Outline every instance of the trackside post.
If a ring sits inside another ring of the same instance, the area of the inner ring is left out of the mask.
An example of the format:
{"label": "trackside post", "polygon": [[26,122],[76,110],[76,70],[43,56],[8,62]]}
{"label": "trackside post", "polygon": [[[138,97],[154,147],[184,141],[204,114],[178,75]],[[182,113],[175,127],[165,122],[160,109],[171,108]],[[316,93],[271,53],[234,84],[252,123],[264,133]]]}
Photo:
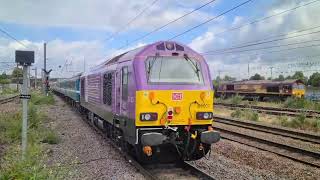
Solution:
{"label": "trackside post", "polygon": [[19,65],[23,66],[23,84],[22,91],[20,97],[22,100],[23,109],[22,118],[22,159],[24,160],[26,155],[27,143],[27,137],[28,117],[28,101],[30,98],[28,87],[29,78],[28,73],[29,67],[33,62],[34,64],[34,51],[21,51],[17,50],[15,53],[15,60]]}

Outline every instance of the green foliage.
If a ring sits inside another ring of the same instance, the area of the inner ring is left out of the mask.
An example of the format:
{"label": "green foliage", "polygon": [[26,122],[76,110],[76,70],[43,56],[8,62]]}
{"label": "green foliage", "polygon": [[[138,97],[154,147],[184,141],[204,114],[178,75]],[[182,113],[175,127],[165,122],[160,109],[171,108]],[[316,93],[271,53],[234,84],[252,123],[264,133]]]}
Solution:
{"label": "green foliage", "polygon": [[16,67],[13,71],[12,73],[12,77],[15,78],[22,78],[23,76],[23,72],[22,68],[20,68]]}
{"label": "green foliage", "polygon": [[258,121],[259,119],[259,115],[256,111],[248,110],[243,110],[237,109],[237,110],[231,113],[231,117],[238,118],[243,118],[245,120]]}
{"label": "green foliage", "polygon": [[53,144],[57,144],[61,141],[60,140],[57,134],[53,131],[47,131],[44,135],[44,137],[42,141],[44,143]]}
{"label": "green foliage", "polygon": [[0,169],[0,179],[64,179],[64,177],[68,171],[68,167],[59,167],[61,166],[53,167],[46,167],[46,154],[42,145],[41,142],[47,142],[45,143],[55,144],[59,142],[59,138],[57,136],[52,130],[48,130],[42,123],[46,118],[44,114],[39,112],[37,106],[31,103],[29,107],[29,111],[28,142],[28,147],[26,156],[25,160],[21,160],[21,148],[20,144],[21,134],[21,113],[0,114],[0,143],[6,144],[10,147],[1,158]]}
{"label": "green foliage", "polygon": [[2,90],[2,92],[0,94],[3,95],[16,94],[19,92],[15,89],[13,89],[6,87],[5,86]]}
{"label": "green foliage", "polygon": [[18,141],[21,137],[21,117],[22,119],[21,113],[9,114],[5,113],[7,114],[1,114],[0,117],[0,143],[10,143]]}
{"label": "green foliage", "polygon": [[305,117],[307,116],[303,113],[297,116],[298,117],[289,118],[286,116],[280,116],[278,120],[278,121],[273,122],[273,124],[278,124],[282,126],[287,127],[299,129],[310,130],[315,131],[319,131],[320,129],[320,119],[310,119]]}
{"label": "green foliage", "polygon": [[223,79],[225,81],[235,81],[236,79],[236,78],[226,75],[225,75]]}
{"label": "green foliage", "polygon": [[294,75],[293,76],[289,76],[285,79],[297,79],[302,80],[306,85],[308,81],[308,78],[304,76],[303,72],[301,71],[296,71]]}
{"label": "green foliage", "polygon": [[11,82],[8,75],[5,74],[7,73],[4,73],[0,75],[0,84],[9,84]]}
{"label": "green foliage", "polygon": [[274,80],[279,81],[284,81],[285,79],[285,77],[283,75],[279,75],[277,79],[276,77]]}
{"label": "green foliage", "polygon": [[313,86],[314,87],[320,87],[320,73],[318,72],[314,73],[310,76],[310,77],[308,81],[308,84]]}
{"label": "green foliage", "polygon": [[250,80],[263,80],[266,78],[260,75],[261,74],[256,73],[255,75],[250,77]]}
{"label": "green foliage", "polygon": [[242,102],[243,97],[238,95],[234,95],[236,96],[232,96],[230,100],[230,103],[238,105],[239,104]]}
{"label": "green foliage", "polygon": [[304,75],[302,71],[296,71],[294,75],[293,74],[292,79],[298,79],[303,80],[304,79]]}
{"label": "green foliage", "polygon": [[51,105],[55,103],[54,96],[53,98],[52,94],[49,94],[49,96],[46,96],[41,93],[37,92],[35,92],[31,94],[31,102],[36,105]]}
{"label": "green foliage", "polygon": [[287,98],[287,100],[283,103],[283,107],[287,108],[302,109],[319,110],[320,110],[320,106],[319,102],[316,102],[301,98]]}
{"label": "green foliage", "polygon": [[231,113],[231,117],[237,118],[241,118],[242,116],[241,110],[237,109],[237,110]]}

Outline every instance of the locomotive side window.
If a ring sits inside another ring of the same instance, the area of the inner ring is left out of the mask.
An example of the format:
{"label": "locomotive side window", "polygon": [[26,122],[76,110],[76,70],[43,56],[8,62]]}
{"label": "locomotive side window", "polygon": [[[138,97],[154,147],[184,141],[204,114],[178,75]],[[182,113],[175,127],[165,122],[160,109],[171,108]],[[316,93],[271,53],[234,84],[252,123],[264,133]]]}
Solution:
{"label": "locomotive side window", "polygon": [[267,92],[275,92],[279,93],[279,86],[268,86],[267,88]]}
{"label": "locomotive side window", "polygon": [[232,85],[226,85],[226,90],[229,91],[233,91],[234,89],[234,85],[230,84]]}
{"label": "locomotive side window", "polygon": [[109,105],[109,107],[112,103],[112,73],[105,73],[103,77],[103,103]]}
{"label": "locomotive side window", "polygon": [[123,67],[122,70],[122,100],[127,101],[128,97],[128,67]]}

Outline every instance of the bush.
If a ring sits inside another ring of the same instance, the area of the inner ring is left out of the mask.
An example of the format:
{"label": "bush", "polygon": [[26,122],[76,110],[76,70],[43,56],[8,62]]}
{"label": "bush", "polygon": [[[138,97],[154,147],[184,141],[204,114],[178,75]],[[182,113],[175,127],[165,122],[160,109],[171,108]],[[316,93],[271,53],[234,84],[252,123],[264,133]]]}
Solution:
{"label": "bush", "polygon": [[55,144],[59,142],[59,138],[52,130],[48,130],[42,123],[46,116],[43,114],[38,112],[37,108],[34,104],[30,103],[29,113],[29,117],[28,122],[29,122],[28,131],[28,147],[26,155],[25,160],[21,160],[21,148],[20,144],[21,134],[21,113],[17,113],[11,114],[0,115],[0,137],[1,143],[7,144],[8,148],[5,153],[5,155],[1,157],[0,170],[0,179],[63,179],[67,171],[66,167],[59,167],[49,168],[45,166],[46,159],[46,155],[44,151],[43,147],[40,142],[45,142],[51,144]]}
{"label": "bush", "polygon": [[315,102],[301,98],[286,98],[288,99],[284,102],[283,106],[286,108],[304,109],[316,110],[320,110],[320,104],[317,102]]}
{"label": "bush", "polygon": [[17,94],[19,92],[15,89],[13,89],[7,87],[3,88],[3,89],[1,93],[3,95]]}
{"label": "bush", "polygon": [[259,119],[259,114],[257,112],[250,110],[243,110],[237,109],[237,110],[231,113],[231,117],[238,118],[244,118],[245,120],[258,121]]}
{"label": "bush", "polygon": [[44,143],[53,144],[57,144],[61,141],[60,140],[58,136],[55,132],[51,131],[48,131],[44,136],[43,140],[41,141]]}
{"label": "bush", "polygon": [[54,96],[53,98],[52,94],[49,94],[49,96],[46,96],[41,93],[37,92],[39,93],[32,93],[31,96],[31,102],[36,105],[51,105],[55,103]]}
{"label": "bush", "polygon": [[232,96],[231,99],[231,103],[236,105],[240,104],[243,98],[242,96],[236,95],[234,96]]}
{"label": "bush", "polygon": [[22,126],[21,121],[22,118],[21,113],[16,113],[14,114],[6,114],[0,115],[0,142],[3,143],[11,143],[21,139],[21,130]]}
{"label": "bush", "polygon": [[241,118],[242,115],[240,110],[238,108],[237,110],[231,113],[231,117],[237,118]]}

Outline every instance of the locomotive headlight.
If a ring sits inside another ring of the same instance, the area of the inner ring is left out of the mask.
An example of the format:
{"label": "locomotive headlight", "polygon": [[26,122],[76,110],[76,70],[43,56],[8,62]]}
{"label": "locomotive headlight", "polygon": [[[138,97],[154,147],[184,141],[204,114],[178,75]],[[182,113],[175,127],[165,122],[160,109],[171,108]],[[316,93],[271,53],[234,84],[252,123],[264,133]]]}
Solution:
{"label": "locomotive headlight", "polygon": [[197,112],[196,115],[196,119],[199,120],[209,120],[213,118],[213,113],[211,112]]}
{"label": "locomotive headlight", "polygon": [[203,117],[204,119],[208,119],[209,117],[209,113],[205,112],[204,114],[203,112]]}
{"label": "locomotive headlight", "polygon": [[158,114],[156,113],[141,113],[140,116],[140,120],[143,121],[153,121],[158,119]]}
{"label": "locomotive headlight", "polygon": [[145,114],[144,116],[145,120],[150,120],[151,119],[151,115],[149,114]]}

